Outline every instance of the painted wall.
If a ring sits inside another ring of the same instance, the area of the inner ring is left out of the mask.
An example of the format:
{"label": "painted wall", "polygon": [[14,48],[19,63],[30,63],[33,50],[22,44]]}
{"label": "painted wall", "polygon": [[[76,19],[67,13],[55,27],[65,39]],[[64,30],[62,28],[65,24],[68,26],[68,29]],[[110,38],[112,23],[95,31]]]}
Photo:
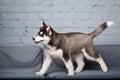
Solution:
{"label": "painted wall", "polygon": [[89,33],[93,31],[97,26],[106,21],[113,21],[116,23],[112,27],[105,30],[100,36],[95,39],[94,38],[94,43],[97,44],[120,44],[120,0],[0,0],[0,44],[34,44],[31,38],[37,31],[40,25],[40,19],[44,19],[47,24],[51,26],[52,26],[53,29],[59,32],[78,32]]}

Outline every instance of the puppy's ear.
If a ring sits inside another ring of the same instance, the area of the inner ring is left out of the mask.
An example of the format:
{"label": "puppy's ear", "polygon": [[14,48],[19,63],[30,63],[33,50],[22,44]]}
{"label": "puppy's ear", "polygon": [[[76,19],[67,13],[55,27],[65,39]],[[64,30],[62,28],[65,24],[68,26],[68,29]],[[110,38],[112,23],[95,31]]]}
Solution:
{"label": "puppy's ear", "polygon": [[46,29],[50,36],[52,35],[52,31],[49,25]]}
{"label": "puppy's ear", "polygon": [[46,25],[43,19],[41,19],[41,27],[43,26],[47,26]]}

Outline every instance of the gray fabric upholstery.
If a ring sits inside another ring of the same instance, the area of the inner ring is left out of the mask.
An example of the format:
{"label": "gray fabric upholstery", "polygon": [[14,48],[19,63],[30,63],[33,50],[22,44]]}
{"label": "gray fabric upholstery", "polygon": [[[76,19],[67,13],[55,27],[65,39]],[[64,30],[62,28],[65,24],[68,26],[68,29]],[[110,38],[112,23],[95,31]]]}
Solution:
{"label": "gray fabric upholstery", "polygon": [[120,68],[113,68],[109,70],[110,71],[106,73],[101,71],[102,70],[92,70],[92,69],[81,71],[83,72],[78,73],[73,76],[67,76],[67,72],[63,71],[55,72],[48,74],[49,78],[58,79],[63,79],[61,78],[68,79],[91,79],[95,78],[93,79],[97,78],[101,79],[99,78],[120,78]]}
{"label": "gray fabric upholstery", "polygon": [[[67,71],[63,62],[62,61],[62,60],[55,58],[49,68],[45,76],[37,76],[36,77],[35,72],[40,70],[43,62],[43,48],[35,45],[3,45],[5,46],[0,46],[0,78],[39,78],[37,79],[44,78],[64,78],[71,79],[71,78],[75,79],[78,78],[76,79],[82,78],[80,79],[89,78],[120,78],[120,58],[120,45],[97,45],[95,46],[96,50],[97,53],[101,55],[108,66],[109,70],[110,71],[106,73],[102,72],[102,71],[98,63],[91,61],[89,61],[85,59],[85,65],[84,70],[80,73],[76,74],[73,76],[67,76]],[[76,64],[73,59],[73,62],[76,69]]]}
{"label": "gray fabric upholstery", "polygon": [[0,78],[25,78],[29,77],[27,78],[34,77],[38,77],[40,76],[36,76],[35,73],[35,72],[40,70],[43,60],[42,53],[43,53],[43,49],[37,46],[33,45],[18,45],[20,46],[16,45],[6,45],[4,46],[0,46]]}
{"label": "gray fabric upholstery", "polygon": [[100,45],[96,46],[96,52],[101,54],[101,55],[109,67],[111,67],[120,66],[120,61],[119,63],[120,59],[120,45]]}

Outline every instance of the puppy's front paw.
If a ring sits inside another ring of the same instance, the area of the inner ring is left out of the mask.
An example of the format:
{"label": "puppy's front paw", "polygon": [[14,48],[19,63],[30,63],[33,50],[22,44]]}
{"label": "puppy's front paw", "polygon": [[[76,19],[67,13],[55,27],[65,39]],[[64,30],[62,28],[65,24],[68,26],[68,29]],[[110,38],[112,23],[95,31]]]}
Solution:
{"label": "puppy's front paw", "polygon": [[70,73],[66,74],[69,76],[74,75],[74,72]]}
{"label": "puppy's front paw", "polygon": [[40,71],[35,73],[37,74],[35,75],[43,76],[44,74],[44,72]]}
{"label": "puppy's front paw", "polygon": [[83,67],[81,68],[82,67],[78,68],[73,72],[76,73],[80,73],[83,69]]}
{"label": "puppy's front paw", "polygon": [[74,74],[75,73],[79,73],[83,70],[75,70]]}

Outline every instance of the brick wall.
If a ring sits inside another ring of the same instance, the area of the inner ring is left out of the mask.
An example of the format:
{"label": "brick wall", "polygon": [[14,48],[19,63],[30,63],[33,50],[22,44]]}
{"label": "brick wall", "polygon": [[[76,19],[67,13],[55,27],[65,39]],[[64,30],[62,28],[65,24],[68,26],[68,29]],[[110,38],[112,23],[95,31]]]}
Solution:
{"label": "brick wall", "polygon": [[74,31],[80,32],[89,33],[92,31],[99,25],[105,21],[115,21],[115,25],[113,27],[109,28],[103,32],[100,36],[95,39],[94,40],[95,44],[120,44],[120,0],[0,0],[0,44],[34,44],[31,38],[36,32],[40,25],[40,19],[44,19],[47,24],[52,26],[54,29],[55,30],[59,32],[76,32]]}

